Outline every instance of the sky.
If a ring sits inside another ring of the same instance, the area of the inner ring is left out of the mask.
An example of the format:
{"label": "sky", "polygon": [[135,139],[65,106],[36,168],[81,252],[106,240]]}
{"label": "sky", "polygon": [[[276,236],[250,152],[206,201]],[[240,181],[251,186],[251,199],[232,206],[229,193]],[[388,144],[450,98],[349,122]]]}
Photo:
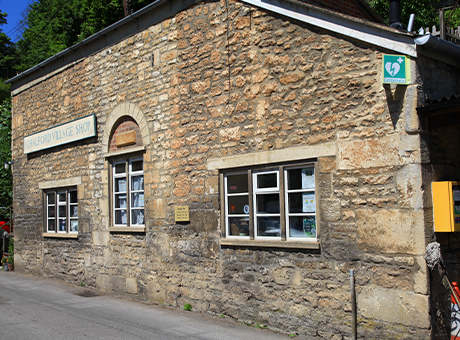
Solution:
{"label": "sky", "polygon": [[0,11],[8,13],[7,20],[7,24],[0,26],[0,29],[10,37],[15,43],[19,38],[18,33],[16,30],[17,26],[22,19],[21,13],[25,11],[30,3],[34,3],[34,0],[0,0]]}

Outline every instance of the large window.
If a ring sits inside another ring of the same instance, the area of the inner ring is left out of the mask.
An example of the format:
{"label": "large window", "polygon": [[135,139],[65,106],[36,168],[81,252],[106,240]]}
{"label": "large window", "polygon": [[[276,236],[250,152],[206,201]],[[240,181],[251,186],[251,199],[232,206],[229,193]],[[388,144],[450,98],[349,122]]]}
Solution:
{"label": "large window", "polygon": [[143,158],[136,158],[125,161],[114,162],[112,167],[113,171],[112,193],[113,201],[113,223],[115,227],[126,226],[144,226],[144,183]]}
{"label": "large window", "polygon": [[261,170],[251,170],[224,174],[225,200],[224,206],[225,212],[225,234],[227,239],[253,240],[306,241],[316,241],[318,237],[317,230],[315,174],[314,164],[293,166],[283,166]]}
{"label": "large window", "polygon": [[68,189],[48,190],[44,192],[45,208],[45,215],[46,233],[78,233],[78,202],[77,189],[75,188]]}

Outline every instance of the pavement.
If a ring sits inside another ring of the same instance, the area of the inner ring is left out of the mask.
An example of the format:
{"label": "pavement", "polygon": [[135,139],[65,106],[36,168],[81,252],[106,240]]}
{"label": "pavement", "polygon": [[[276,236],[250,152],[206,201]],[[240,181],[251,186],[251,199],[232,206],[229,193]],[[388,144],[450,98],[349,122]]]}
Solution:
{"label": "pavement", "polygon": [[289,339],[289,336],[245,325],[228,317],[222,318],[193,311],[185,311],[181,308],[145,303],[103,294],[87,287],[81,287],[59,281],[32,276],[16,272],[6,272],[0,269],[0,339],[14,340],[41,339],[53,340],[70,339],[95,339],[99,340],[110,339],[144,339],[155,340],[159,339],[220,340],[270,340]]}

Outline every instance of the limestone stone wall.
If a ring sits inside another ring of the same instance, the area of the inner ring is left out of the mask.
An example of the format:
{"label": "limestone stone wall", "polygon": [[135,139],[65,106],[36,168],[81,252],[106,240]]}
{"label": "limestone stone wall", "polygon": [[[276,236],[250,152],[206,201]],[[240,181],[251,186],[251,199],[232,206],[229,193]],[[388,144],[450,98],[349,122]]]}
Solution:
{"label": "limestone stone wall", "polygon": [[[190,303],[196,311],[227,315],[252,324],[258,323],[284,332],[305,334],[312,337],[341,339],[351,337],[350,268],[355,270],[358,301],[358,331],[361,338],[428,338],[430,333],[427,274],[423,257],[428,225],[424,212],[422,155],[416,111],[419,84],[382,88],[380,83],[381,55],[386,51],[233,1],[203,2],[103,50],[22,91],[13,97],[13,137],[16,266],[20,271],[82,283],[107,291],[176,306]],[[209,160],[278,151],[292,152],[297,148],[332,145],[334,155],[310,156],[318,159],[318,193],[321,235],[319,250],[224,246],[219,243],[221,224],[219,171],[208,167]],[[109,171],[109,137],[114,124],[124,113],[134,118],[140,128],[144,153],[146,231],[142,233],[110,232]],[[80,227],[77,239],[44,238],[41,182],[72,177],[82,178],[78,190]],[[23,155],[23,136],[93,113],[97,119],[97,137],[27,155]],[[190,223],[174,223],[174,206],[183,205],[190,207]]]}

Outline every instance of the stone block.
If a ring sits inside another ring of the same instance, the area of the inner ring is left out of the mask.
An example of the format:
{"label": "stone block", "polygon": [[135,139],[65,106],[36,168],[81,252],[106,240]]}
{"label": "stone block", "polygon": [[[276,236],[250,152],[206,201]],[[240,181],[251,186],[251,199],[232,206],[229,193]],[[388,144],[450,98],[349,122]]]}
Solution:
{"label": "stone block", "polygon": [[158,198],[159,199],[154,199],[150,200],[146,203],[146,207],[149,214],[150,218],[165,218],[166,216],[165,201],[164,199]]}
{"label": "stone block", "polygon": [[360,209],[356,211],[357,215],[358,233],[358,243],[360,247],[369,252],[399,253],[412,254],[425,254],[425,248],[424,216],[422,211],[381,209],[377,210],[367,209]]}
{"label": "stone block", "polygon": [[108,275],[106,275],[100,274],[96,276],[96,287],[101,290],[104,291],[108,291],[106,292],[112,291],[111,277]]}
{"label": "stone block", "polygon": [[191,228],[198,232],[207,231],[216,231],[218,224],[218,218],[216,212],[213,210],[191,210],[190,213],[190,224]]}
{"label": "stone block", "polygon": [[165,303],[166,301],[166,292],[165,290],[158,282],[154,281],[149,281],[147,285],[147,293],[148,299],[154,302],[159,303]]}
{"label": "stone block", "polygon": [[394,136],[384,137],[376,139],[357,140],[338,143],[338,151],[339,155],[338,160],[338,169],[356,169],[376,167],[381,167],[404,164],[399,153],[399,137],[392,135]]}
{"label": "stone block", "polygon": [[416,164],[412,164],[406,166],[401,170],[397,173],[396,180],[397,185],[399,193],[399,206],[404,208],[423,209],[423,198],[424,194],[422,186],[422,175],[421,166]]}
{"label": "stone block", "polygon": [[93,230],[92,235],[92,241],[94,246],[108,246],[109,244],[110,236],[109,231],[99,231]]}
{"label": "stone block", "polygon": [[126,278],[126,291],[127,293],[136,294],[138,293],[138,284],[137,279],[133,277],[128,277],[130,278]]}
{"label": "stone block", "polygon": [[415,259],[419,269],[418,270],[414,275],[414,292],[420,294],[428,295],[429,291],[429,279],[428,272],[425,259],[424,256],[416,256]]}
{"label": "stone block", "polygon": [[366,318],[371,318],[391,323],[395,323],[402,324],[409,327],[425,328],[426,329],[430,327],[429,308],[429,301],[428,296],[415,293],[382,288],[375,286],[364,287],[357,296],[357,300],[358,310],[361,315]]}
{"label": "stone block", "polygon": [[339,221],[341,218],[341,207],[340,200],[338,200],[323,199],[320,203],[321,219],[324,221]]}

